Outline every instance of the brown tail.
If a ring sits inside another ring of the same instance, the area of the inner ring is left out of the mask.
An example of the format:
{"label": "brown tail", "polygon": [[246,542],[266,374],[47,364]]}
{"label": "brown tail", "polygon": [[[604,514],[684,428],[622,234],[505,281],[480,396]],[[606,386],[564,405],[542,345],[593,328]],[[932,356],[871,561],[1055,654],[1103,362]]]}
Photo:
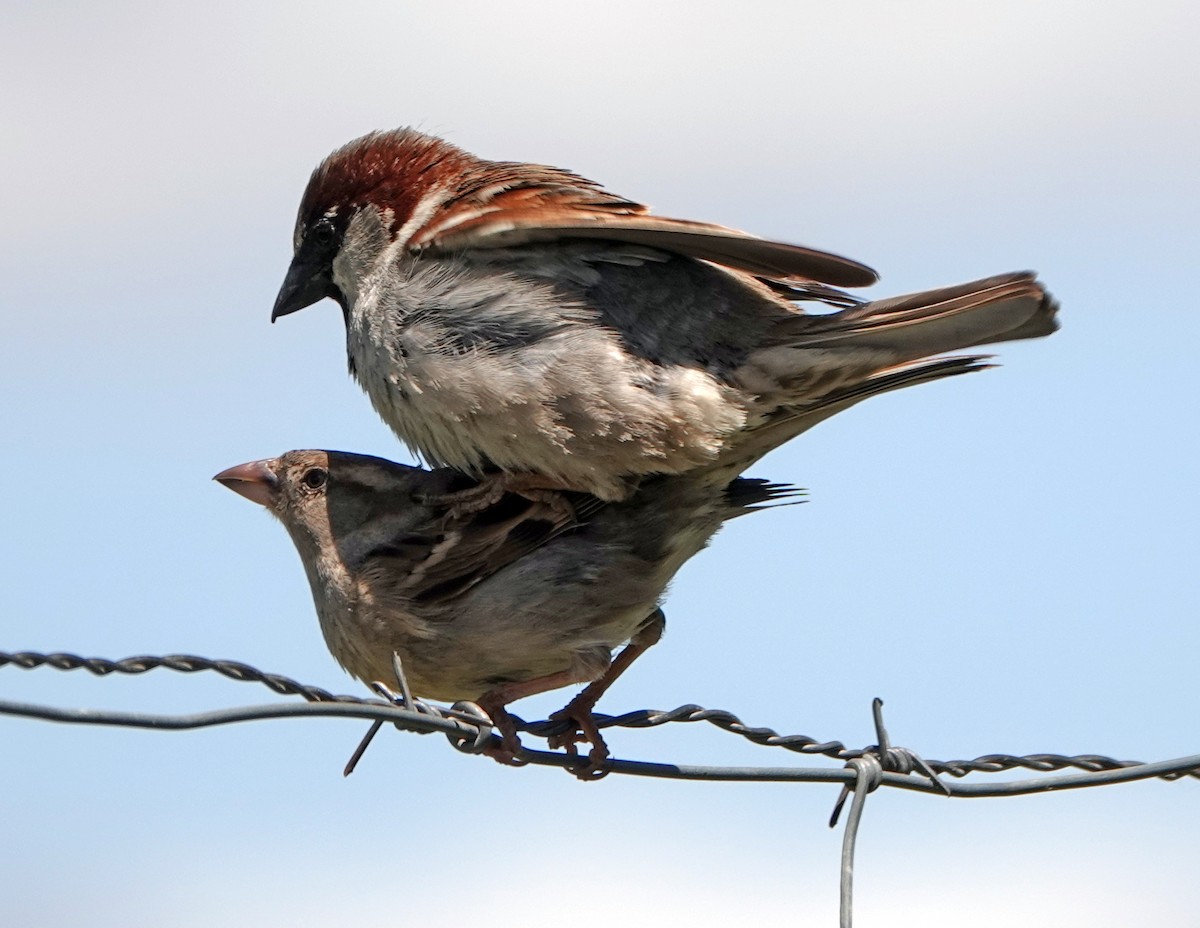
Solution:
{"label": "brown tail", "polygon": [[895,351],[900,358],[912,360],[986,344],[1047,336],[1059,328],[1056,316],[1058,305],[1031,272],[1017,272],[950,287],[875,301],[825,316],[800,317],[790,327],[788,343],[797,347],[861,347]]}

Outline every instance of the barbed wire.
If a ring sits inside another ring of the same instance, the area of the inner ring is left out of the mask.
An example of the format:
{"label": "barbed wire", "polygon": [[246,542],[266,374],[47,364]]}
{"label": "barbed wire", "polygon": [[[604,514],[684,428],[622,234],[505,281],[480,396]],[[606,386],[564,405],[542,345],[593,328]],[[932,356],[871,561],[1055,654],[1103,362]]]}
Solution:
{"label": "barbed wire", "polygon": [[[357,711],[296,707],[245,707],[191,715],[167,716],[86,710],[87,720],[95,724],[127,724],[140,717],[147,722],[136,727],[197,728],[256,718],[278,718],[302,715],[355,717],[386,722],[409,722],[416,728],[475,736],[480,728],[491,729],[487,719],[469,711],[448,709],[420,700],[411,700],[415,708],[409,711],[386,699],[341,695],[239,662],[188,655],[138,656],[115,660],[55,652],[0,652],[0,667],[12,665],[26,670],[46,666],[61,670],[82,669],[100,677],[112,674],[136,675],[160,668],[183,673],[212,672],[236,681],[260,683],[278,695],[297,695],[314,704],[360,707]],[[687,703],[672,710],[637,710],[615,716],[596,714],[598,728],[644,729],[671,723],[706,722],[761,746],[847,761],[870,752],[873,748],[849,749],[840,741],[821,741],[805,735],[782,735],[769,727],[748,725],[732,712]],[[961,778],[971,773],[995,773],[1015,769],[1048,772],[1071,768],[1092,772],[1145,768],[1146,763],[1091,754],[1070,756],[1045,753],[1021,756],[995,753],[968,760],[926,761],[933,772]],[[552,721],[527,722],[514,715],[518,730],[544,739],[568,730],[568,722]],[[1183,764],[1148,776],[1171,779],[1187,776],[1200,779],[1198,765]],[[434,725],[439,716],[457,724]],[[576,764],[575,759],[564,757],[564,767]],[[974,789],[970,795],[992,795]],[[993,784],[985,789],[998,789],[1004,784]],[[46,711],[70,714],[71,710],[51,710]],[[176,719],[180,724],[168,724],[168,719]],[[961,784],[955,791],[965,796]]]}
{"label": "barbed wire", "polygon": [[[596,714],[598,728],[652,728],[671,723],[705,722],[757,745],[839,761],[845,766],[824,768],[686,765],[609,758],[602,763],[602,773],[689,780],[841,783],[843,787],[829,824],[835,825],[845,800],[852,802],[843,841],[841,877],[841,926],[851,925],[853,858],[858,827],[867,794],[882,786],[971,798],[1015,795],[1098,786],[1144,779],[1200,779],[1200,754],[1151,763],[1095,755],[991,754],[968,760],[926,760],[910,749],[892,746],[882,719],[882,700],[873,703],[877,743],[855,750],[838,741],[820,741],[805,735],[782,735],[769,727],[748,725],[731,712],[687,704],[672,710],[639,710],[616,716]],[[302,717],[342,717],[369,720],[373,724],[344,770],[349,775],[381,725],[390,723],[400,730],[444,734],[457,750],[477,755],[501,745],[488,716],[472,702],[446,707],[411,697],[399,663],[395,668],[401,694],[380,683],[373,685],[380,699],[338,694],[236,661],[210,659],[192,655],[138,656],[115,660],[57,652],[0,652],[0,668],[83,670],[98,676],[117,674],[137,675],[161,668],[182,673],[214,672],[234,681],[261,684],[280,696],[300,696],[305,702],[243,706],[188,714],[55,707],[0,699],[0,714],[59,722],[170,730],[185,730],[249,721]],[[520,762],[579,770],[590,763],[586,757],[523,747]],[[513,715],[518,732],[546,739],[566,731],[570,723],[548,720],[529,722]],[[1055,775],[984,784],[959,782],[972,773],[998,773],[1017,769]]]}

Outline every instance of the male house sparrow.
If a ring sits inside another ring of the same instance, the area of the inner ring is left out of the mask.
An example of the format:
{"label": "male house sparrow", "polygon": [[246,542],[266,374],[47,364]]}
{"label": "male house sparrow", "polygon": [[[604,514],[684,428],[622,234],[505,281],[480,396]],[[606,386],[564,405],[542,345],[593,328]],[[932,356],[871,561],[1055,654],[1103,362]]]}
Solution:
{"label": "male house sparrow", "polygon": [[[594,497],[550,492],[545,499],[510,493],[480,509],[463,509],[450,502],[474,483],[473,478],[446,468],[430,471],[361,455],[321,451],[291,451],[278,458],[229,467],[214,479],[273,512],[287,528],[304,562],[326,644],[344,669],[363,681],[391,679],[393,653],[399,654],[414,694],[435,699],[478,701],[503,734],[508,757],[520,746],[504,706],[518,698],[577,683],[592,681],[558,716],[573,719],[592,745],[592,769],[607,753],[590,711],[609,684],[661,635],[663,618],[657,606],[670,579],[688,558],[702,549],[724,521],[796,493],[791,487],[738,477],[761,456],[817,422],[869,396],[921,382],[980,369],[981,358],[942,358],[885,374],[832,395],[829,401],[803,414],[782,411],[713,463],[683,474],[649,478],[627,501],[605,503]],[[629,645],[612,661],[612,649],[628,641]],[[556,742],[572,748],[573,734]]]}
{"label": "male house sparrow", "polygon": [[[369,134],[335,151],[314,171],[301,202],[294,237],[295,255],[274,306],[273,320],[331,296],[343,307],[350,368],[387,424],[427,461],[479,476],[499,470],[502,487],[539,486],[588,492],[608,501],[625,498],[642,475],[682,473],[720,458],[766,420],[828,404],[829,398],[933,355],[983,344],[1044,336],[1056,330],[1056,306],[1031,273],[1015,273],[913,295],[864,303],[832,287],[875,283],[876,272],[856,261],[707,224],[659,217],[581,177],[556,167],[482,160],[440,139],[403,129]],[[807,315],[795,302],[814,301],[838,311]]]}

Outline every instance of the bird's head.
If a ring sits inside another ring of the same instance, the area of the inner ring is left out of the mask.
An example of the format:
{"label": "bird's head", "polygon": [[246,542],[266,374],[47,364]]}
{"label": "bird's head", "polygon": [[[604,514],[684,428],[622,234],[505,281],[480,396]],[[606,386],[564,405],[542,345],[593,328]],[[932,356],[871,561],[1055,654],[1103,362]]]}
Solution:
{"label": "bird's head", "polygon": [[398,241],[407,242],[414,232],[461,184],[461,180],[480,160],[445,141],[407,129],[370,133],[335,150],[314,170],[301,201],[294,233],[294,257],[274,306],[272,320],[297,311],[329,296],[337,301],[346,313],[356,294],[359,281],[378,261],[384,251]]}
{"label": "bird's head", "polygon": [[272,458],[233,466],[216,475],[213,479],[246,498],[261,505],[283,522],[306,563],[333,556],[352,567],[380,545],[428,531],[442,510],[426,501],[448,491],[462,478],[447,470],[428,471],[365,455],[319,450],[297,450]]}

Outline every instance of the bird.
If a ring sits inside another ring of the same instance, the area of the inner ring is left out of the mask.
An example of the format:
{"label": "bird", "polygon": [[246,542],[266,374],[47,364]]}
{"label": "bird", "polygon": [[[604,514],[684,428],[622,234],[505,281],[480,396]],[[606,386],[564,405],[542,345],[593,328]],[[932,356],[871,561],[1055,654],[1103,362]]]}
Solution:
{"label": "bird", "polygon": [[384,421],[425,463],[458,469],[480,481],[459,502],[484,507],[506,493],[585,492],[608,502],[626,499],[647,476],[680,474],[713,464],[781,417],[810,423],[812,410],[834,408],[831,400],[923,365],[940,371],[944,354],[986,344],[1047,336],[1058,328],[1058,305],[1032,272],[1021,271],[913,294],[864,302],[840,288],[872,285],[878,274],[864,263],[810,248],[770,241],[719,225],[663,217],[570,171],[545,165],[484,160],[440,138],[406,128],[369,133],[335,150],[311,173],[294,227],[292,260],[273,307],[272,322],[329,297],[342,307],[349,368]]}
{"label": "bird", "polygon": [[594,776],[609,753],[590,713],[598,698],[628,665],[661,637],[665,621],[660,602],[668,583],[685,561],[702,549],[725,521],[789,499],[801,493],[793,486],[727,475],[730,469],[653,478],[626,501],[572,500],[571,517],[551,502],[510,493],[483,509],[459,513],[442,501],[474,479],[448,468],[429,470],[365,455],[321,450],[297,450],[225,469],[213,479],[267,509],[284,524],[304,564],[326,646],[344,669],[363,682],[393,679],[392,656],[398,656],[412,694],[448,702],[475,701],[504,736],[493,757],[513,763],[521,749],[514,722],[505,707],[515,699],[578,683],[590,684],[555,717],[574,722],[568,733],[551,739],[551,746],[571,749],[578,740],[593,744],[582,778]]}

